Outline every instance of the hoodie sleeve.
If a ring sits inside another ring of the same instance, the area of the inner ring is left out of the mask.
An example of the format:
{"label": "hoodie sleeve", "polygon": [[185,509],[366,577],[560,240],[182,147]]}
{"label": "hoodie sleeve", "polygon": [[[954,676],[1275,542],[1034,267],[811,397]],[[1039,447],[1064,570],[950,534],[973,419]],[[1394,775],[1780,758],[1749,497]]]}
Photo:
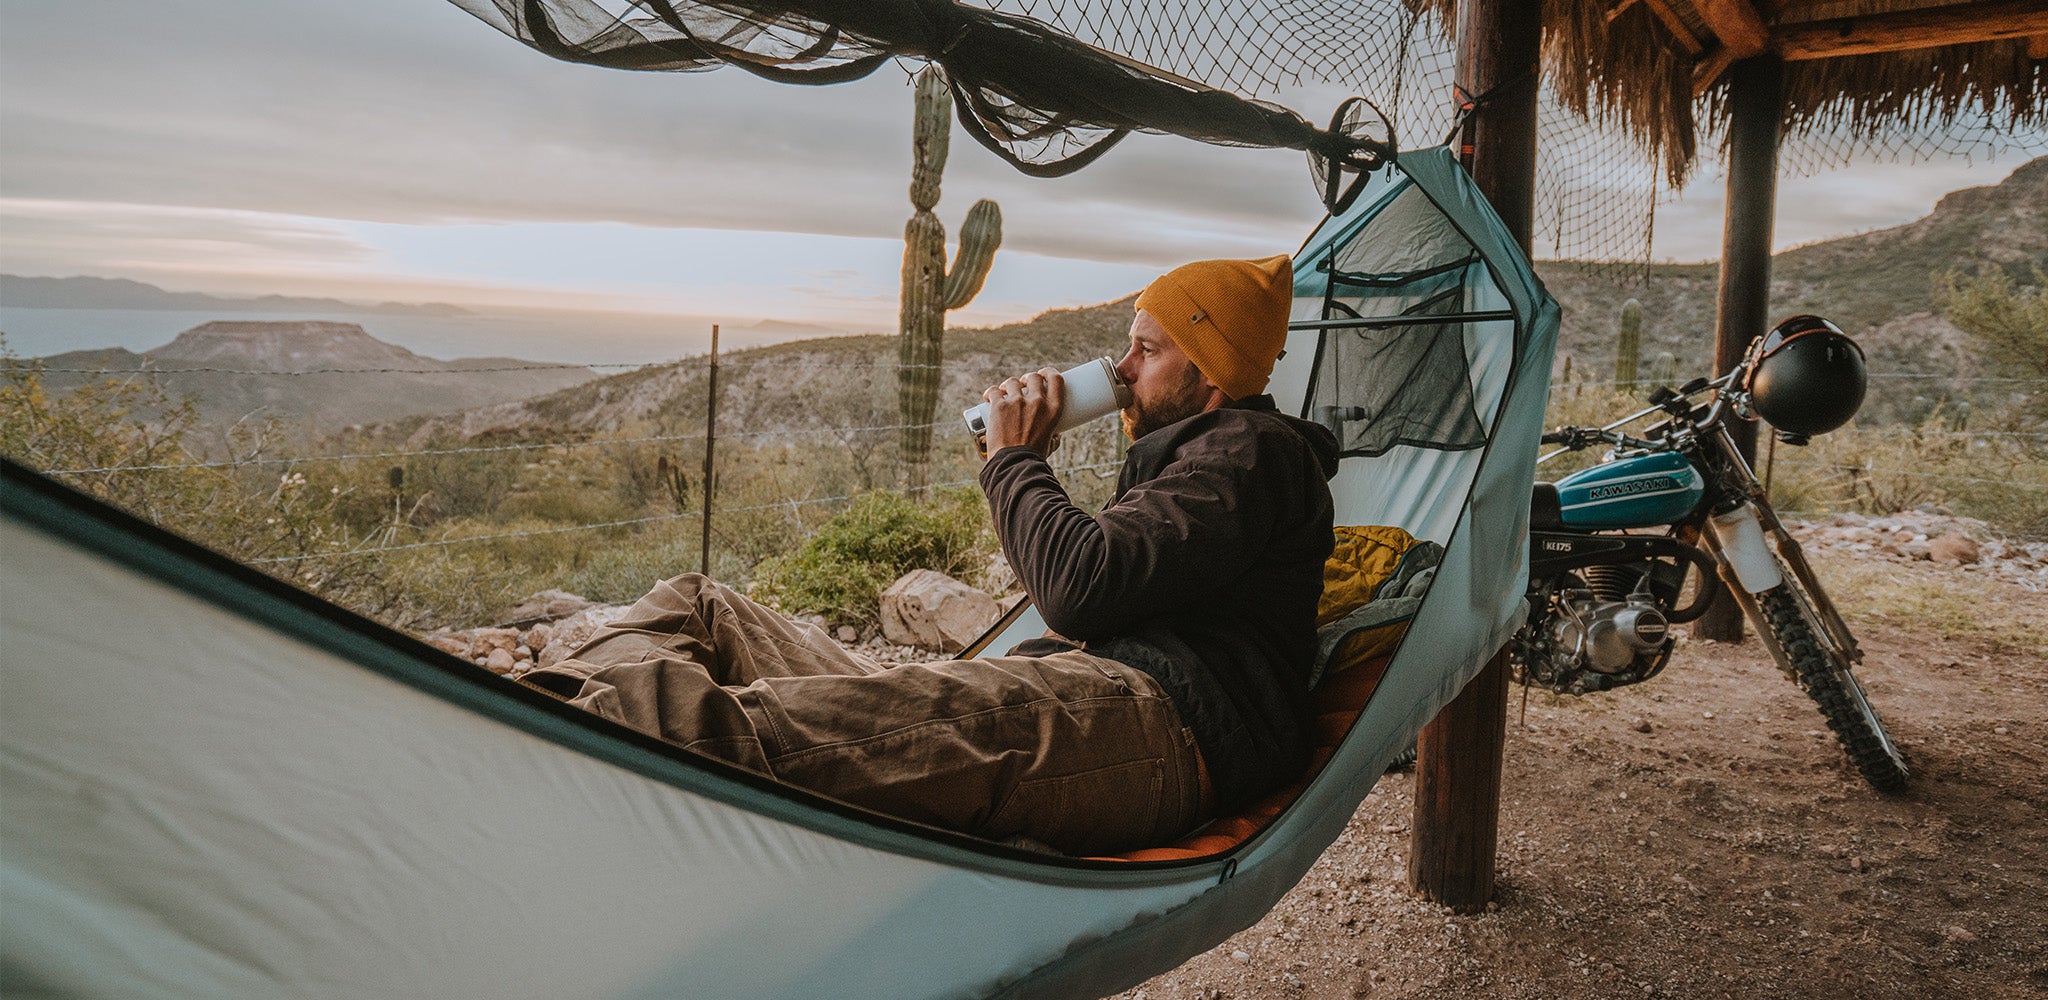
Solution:
{"label": "hoodie sleeve", "polygon": [[1280,447],[1272,435],[1200,434],[1183,446],[1155,477],[1128,490],[1111,506],[1093,517],[1072,504],[1045,461],[1025,447],[1008,448],[993,456],[981,474],[1003,550],[1050,628],[1071,640],[1084,641],[1108,637],[1195,603],[1194,598],[1245,571],[1272,533],[1276,518],[1294,515],[1272,485],[1301,475],[1320,477],[1305,449]]}

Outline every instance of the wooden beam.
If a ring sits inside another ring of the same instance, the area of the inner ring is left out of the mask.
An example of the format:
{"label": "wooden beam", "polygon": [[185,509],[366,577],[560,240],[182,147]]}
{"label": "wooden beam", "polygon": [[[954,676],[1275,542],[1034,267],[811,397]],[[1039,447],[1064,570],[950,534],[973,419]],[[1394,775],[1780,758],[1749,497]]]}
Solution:
{"label": "wooden beam", "polygon": [[1690,55],[1697,56],[1705,50],[1704,43],[1669,4],[1668,0],[1644,0],[1645,4],[1665,26],[1679,46]]}
{"label": "wooden beam", "polygon": [[1716,82],[1736,60],[1731,50],[1723,46],[1695,63],[1692,82],[1694,97],[1701,95]]}
{"label": "wooden beam", "polygon": [[1482,911],[1494,892],[1509,667],[1507,651],[1504,647],[1437,717],[1418,733],[1411,843],[1407,872],[1410,888],[1424,898],[1465,914]]}
{"label": "wooden beam", "polygon": [[1770,32],[1754,6],[1747,0],[1695,0],[1695,8],[1717,38],[1720,48],[1730,52],[1729,62],[1738,61],[1763,52],[1770,39]]}
{"label": "wooden beam", "polygon": [[2029,36],[2026,51],[2027,58],[2034,60],[2048,60],[2048,34],[2038,34]]}
{"label": "wooden beam", "polygon": [[1783,25],[1772,32],[1770,43],[1788,62],[1900,51],[2023,37],[2029,38],[2029,58],[2043,58],[2033,54],[2039,36],[2048,35],[2048,5],[2038,0],[1991,0],[1857,17],[1840,18]]}
{"label": "wooden beam", "polygon": [[1736,62],[1765,52],[1769,39],[1768,27],[1749,0],[1695,0],[1694,8],[1715,36],[1716,46],[1702,52],[1695,50],[1696,61],[1693,76],[1693,90],[1696,97],[1710,87]]}

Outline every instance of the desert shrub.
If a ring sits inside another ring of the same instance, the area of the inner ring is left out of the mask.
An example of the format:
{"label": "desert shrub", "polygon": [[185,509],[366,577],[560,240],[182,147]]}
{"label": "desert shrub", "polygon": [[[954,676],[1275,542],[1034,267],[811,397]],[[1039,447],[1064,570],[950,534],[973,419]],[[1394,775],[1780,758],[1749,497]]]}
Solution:
{"label": "desert shrub", "polygon": [[[1560,426],[1601,427],[1646,406],[1642,399],[1648,391],[1637,393],[1620,388],[1605,378],[1593,378],[1582,368],[1575,372],[1568,362],[1563,372],[1552,384],[1544,421],[1545,430]],[[1597,463],[1607,448],[1603,444],[1575,452],[1567,452],[1539,466],[1536,473],[1538,480],[1552,481]],[[1620,429],[1638,435],[1653,421],[1646,419]],[[1538,454],[1548,454],[1556,446],[1543,446]]]}
{"label": "desert shrub", "polygon": [[2048,273],[2037,263],[2031,269],[2032,286],[2021,287],[2005,269],[1989,268],[1974,276],[1956,270],[1941,277],[1937,283],[1937,300],[1947,318],[1966,335],[1971,345],[1995,373],[2020,380],[2020,389],[2012,394],[2019,409],[2037,423],[2048,423],[2048,393],[2042,386],[2048,379],[2048,288]]}
{"label": "desert shrub", "polygon": [[[416,498],[416,521],[427,523],[447,519],[490,516],[500,503],[515,490],[531,454],[523,451],[473,452],[446,454],[413,454],[402,460],[406,490]],[[467,440],[441,435],[419,450],[431,452],[514,443],[488,438]]]}
{"label": "desert shrub", "polygon": [[627,520],[643,516],[641,507],[627,504],[616,491],[597,486],[581,486],[558,482],[531,489],[515,489],[500,500],[493,512],[494,518],[511,521],[530,520],[562,524],[596,524]]}
{"label": "desert shrub", "polygon": [[862,494],[790,554],[765,561],[756,572],[753,593],[788,611],[823,614],[834,621],[867,624],[878,617],[878,597],[888,584],[912,569],[925,568],[971,579],[993,551],[993,536],[985,506],[978,492],[970,488],[941,488],[923,502],[888,490]]}
{"label": "desert shrub", "polygon": [[262,460],[263,433],[254,428],[250,438],[228,441],[233,458],[210,462],[188,445],[193,432],[193,408],[189,400],[174,399],[152,378],[89,382],[61,395],[47,390],[39,366],[0,356],[0,452],[63,483],[314,592],[338,601],[376,582],[379,572],[375,560],[359,552],[365,540],[346,514],[359,489],[344,472],[327,463],[292,465]]}
{"label": "desert shrub", "polygon": [[576,568],[554,581],[530,589],[528,593],[553,586],[604,603],[627,603],[638,599],[659,581],[700,569],[699,544],[700,524],[694,517],[652,524],[627,537],[590,546]]}
{"label": "desert shrub", "polygon": [[2048,534],[2048,458],[2034,432],[2008,429],[2013,425],[1981,420],[1974,431],[1956,431],[1945,413],[1938,410],[1917,426],[1894,425],[1871,427],[1854,425],[1818,438],[1806,449],[1778,446],[1774,464],[1760,454],[1758,471],[1770,470],[1773,503],[1783,511],[1853,511],[1879,515],[1926,506],[1985,521],[2002,530],[2027,534]]}

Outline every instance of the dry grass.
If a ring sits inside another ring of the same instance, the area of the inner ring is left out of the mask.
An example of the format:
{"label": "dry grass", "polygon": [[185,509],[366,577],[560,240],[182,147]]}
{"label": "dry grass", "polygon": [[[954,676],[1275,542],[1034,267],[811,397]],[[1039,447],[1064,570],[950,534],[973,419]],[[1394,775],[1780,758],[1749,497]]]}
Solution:
{"label": "dry grass", "polygon": [[1809,556],[1830,594],[1854,629],[1860,622],[1880,622],[1917,633],[1932,633],[1947,639],[1965,639],[2032,656],[2048,655],[2048,596],[2002,580],[1950,566],[1927,563],[1904,563],[1854,554],[1809,549]]}

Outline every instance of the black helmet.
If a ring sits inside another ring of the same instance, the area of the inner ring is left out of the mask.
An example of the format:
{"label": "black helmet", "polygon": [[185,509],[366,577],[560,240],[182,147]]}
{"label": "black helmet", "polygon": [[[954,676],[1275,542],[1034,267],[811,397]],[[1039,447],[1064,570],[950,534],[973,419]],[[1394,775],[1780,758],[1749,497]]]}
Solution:
{"label": "black helmet", "polygon": [[1862,349],[1832,323],[1815,315],[1798,315],[1784,321],[1752,345],[1744,361],[1743,389],[1750,394],[1756,412],[1779,430],[1801,436],[1822,435],[1843,425],[1856,414],[1866,394],[1867,372]]}

